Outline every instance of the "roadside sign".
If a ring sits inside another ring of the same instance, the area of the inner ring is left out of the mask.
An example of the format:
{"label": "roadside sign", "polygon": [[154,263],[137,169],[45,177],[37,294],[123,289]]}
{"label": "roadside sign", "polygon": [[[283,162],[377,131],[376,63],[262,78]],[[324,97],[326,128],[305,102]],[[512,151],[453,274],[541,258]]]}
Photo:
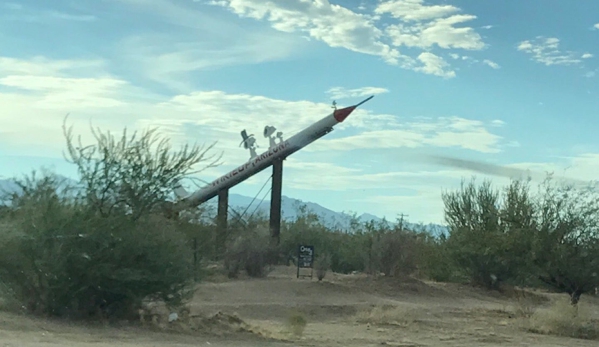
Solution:
{"label": "roadside sign", "polygon": [[[314,246],[306,245],[298,245],[297,270],[297,278],[301,277],[300,276],[300,268],[310,268],[311,270],[309,277],[311,278],[313,277],[314,250]],[[307,277],[309,276],[301,276],[303,277]]]}

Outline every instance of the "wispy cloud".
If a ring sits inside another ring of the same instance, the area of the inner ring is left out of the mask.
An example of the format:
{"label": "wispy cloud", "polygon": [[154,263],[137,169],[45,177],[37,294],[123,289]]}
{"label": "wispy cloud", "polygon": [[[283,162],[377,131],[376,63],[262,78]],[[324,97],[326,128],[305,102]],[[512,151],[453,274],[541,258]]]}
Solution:
{"label": "wispy cloud", "polygon": [[274,29],[285,32],[301,32],[332,47],[341,47],[355,52],[379,56],[389,63],[397,64],[400,55],[398,51],[382,41],[383,32],[376,26],[372,17],[354,12],[340,5],[332,4],[325,0],[320,2],[293,0],[277,2],[266,2],[258,0],[221,0],[212,2],[213,4],[225,7],[234,13],[242,17],[269,21]]}
{"label": "wispy cloud", "polygon": [[442,117],[434,119],[414,121],[392,122],[388,120],[372,120],[368,128],[355,135],[334,139],[324,139],[310,147],[307,151],[324,151],[328,150],[345,151],[360,149],[389,149],[434,147],[441,148],[460,148],[483,153],[495,153],[500,152],[503,141],[502,137],[492,133],[484,122],[458,117]]}
{"label": "wispy cloud", "polygon": [[61,11],[40,9],[33,6],[24,6],[23,4],[12,2],[8,2],[0,5],[9,11],[5,13],[0,13],[0,18],[12,20],[31,22],[42,22],[50,20],[63,20],[67,21],[90,22],[97,20],[97,17],[89,14],[84,14],[72,13]]}
{"label": "wispy cloud", "polygon": [[192,78],[187,73],[198,71],[214,69],[237,65],[250,65],[286,59],[296,53],[302,45],[301,40],[288,39],[278,35],[267,35],[257,32],[247,32],[225,39],[219,33],[214,36],[206,35],[190,37],[190,33],[186,33],[176,38],[169,35],[153,35],[133,36],[123,39],[118,46],[121,53],[121,57],[131,68],[153,81],[159,82],[178,92],[187,92],[193,90]]}
{"label": "wispy cloud", "polygon": [[9,10],[21,10],[24,8],[22,4],[17,3],[13,2],[6,2],[2,4],[2,8],[3,7]]}
{"label": "wispy cloud", "polygon": [[483,63],[494,69],[500,69],[500,65],[495,62],[494,62],[490,60],[486,59],[482,61],[484,62]]}
{"label": "wispy cloud", "polygon": [[390,91],[386,88],[374,87],[368,86],[370,87],[365,87],[352,89],[348,89],[341,87],[334,87],[325,92],[327,93],[331,99],[339,100],[343,99],[361,97],[380,94],[387,93]]}
{"label": "wispy cloud", "polygon": [[[415,71],[447,78],[455,77],[455,73],[440,55],[431,52],[431,48],[450,49],[483,50],[486,46],[481,37],[474,28],[463,25],[477,17],[460,13],[462,9],[449,5],[425,5],[423,0],[395,0],[381,1],[370,14],[357,13],[341,5],[333,4],[326,0],[316,2],[297,0],[291,0],[283,2],[266,2],[258,0],[218,0],[210,3],[226,8],[241,17],[268,21],[275,30],[291,33],[297,32],[323,42],[331,47],[348,49],[352,51],[381,57],[387,63]],[[423,51],[414,56],[403,54],[398,50],[403,47],[418,48]],[[384,22],[392,24],[382,25],[382,16],[391,17]]]}
{"label": "wispy cloud", "polygon": [[[438,158],[426,166],[411,166],[411,170],[394,169],[383,172],[366,172],[359,169],[332,164],[328,162],[315,162],[308,166],[294,158],[290,158],[287,165],[291,178],[286,178],[287,187],[304,190],[347,192],[353,201],[367,204],[373,212],[390,216],[396,214],[398,208],[410,216],[411,221],[436,222],[443,222],[443,205],[440,188],[459,187],[462,179],[476,176],[479,180],[487,178],[492,180],[495,188],[502,188],[509,184],[510,178],[520,178],[531,176],[535,180],[533,184],[539,183],[546,177],[546,173],[553,173],[556,180],[579,184],[596,180],[596,173],[599,168],[599,154],[588,153],[554,162],[525,162],[502,165],[494,164],[494,160],[447,160],[451,158]],[[396,158],[401,160],[402,166],[411,165],[417,162],[425,162],[422,157],[410,157],[401,155]],[[356,194],[352,191],[373,191],[382,189],[386,191],[385,195]],[[322,172],[328,172],[323,177]]]}
{"label": "wispy cloud", "polygon": [[[201,4],[154,0],[143,1],[131,0],[120,0],[134,11],[152,15],[153,22],[147,24],[145,32],[123,37],[118,44],[115,52],[130,69],[154,82],[158,82],[178,92],[188,92],[194,89],[190,72],[216,69],[236,65],[249,65],[294,58],[302,55],[307,44],[302,38],[284,33],[273,33],[269,30],[241,26],[225,18],[210,15],[197,8]],[[152,28],[158,23],[169,26],[170,32],[158,33]]]}
{"label": "wispy cloud", "polygon": [[519,43],[517,47],[518,50],[532,55],[532,59],[547,66],[556,65],[571,65],[578,64],[582,62],[583,55],[570,51],[563,51],[559,48],[560,40],[554,37],[547,38],[540,36],[532,40],[526,40]]}
{"label": "wispy cloud", "polygon": [[97,20],[97,17],[92,15],[78,14],[72,14],[61,12],[55,11],[51,11],[47,13],[51,17],[58,19],[74,21],[87,22],[89,22]]}
{"label": "wispy cloud", "polygon": [[483,59],[482,61],[473,57],[466,55],[461,55],[456,53],[452,53],[448,55],[454,60],[457,60],[465,62],[470,65],[475,64],[481,64],[490,67],[494,69],[500,69],[501,67],[499,64],[489,59]]}

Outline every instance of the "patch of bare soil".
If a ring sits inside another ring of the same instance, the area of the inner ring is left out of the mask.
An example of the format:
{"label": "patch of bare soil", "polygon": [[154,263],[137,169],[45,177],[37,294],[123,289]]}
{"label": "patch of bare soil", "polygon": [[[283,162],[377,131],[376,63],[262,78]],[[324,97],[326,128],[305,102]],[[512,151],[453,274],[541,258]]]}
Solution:
{"label": "patch of bare soil", "polygon": [[[408,278],[393,279],[360,275],[328,274],[324,281],[319,282],[315,279],[295,279],[295,268],[277,267],[267,278],[229,280],[221,277],[218,281],[201,283],[188,311],[174,323],[163,323],[161,328],[133,326],[111,327],[74,325],[61,322],[47,321],[0,313],[0,346],[126,346],[189,346],[193,345],[234,346],[461,346],[469,347],[490,346],[597,346],[597,341],[560,336],[571,332],[574,326],[568,319],[563,319],[552,305],[566,296],[524,291],[493,293],[463,285],[431,283]],[[584,322],[576,323],[575,329],[586,329],[599,320],[599,301],[591,297],[583,297],[581,304],[585,307]],[[308,323],[298,328],[297,322]]]}

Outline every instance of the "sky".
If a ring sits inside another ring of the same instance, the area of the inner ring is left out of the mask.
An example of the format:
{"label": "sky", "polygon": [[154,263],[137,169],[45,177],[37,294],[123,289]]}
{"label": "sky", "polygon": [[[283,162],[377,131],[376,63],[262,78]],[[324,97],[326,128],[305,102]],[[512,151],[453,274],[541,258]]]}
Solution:
{"label": "sky", "polygon": [[[256,136],[261,151],[269,146],[261,131],[269,124],[288,137],[330,113],[333,100],[340,107],[351,105],[370,95],[376,96],[326,136],[285,160],[283,194],[339,211],[369,213],[392,220],[401,213],[412,222],[443,223],[442,192],[459,188],[462,178],[485,179],[485,175],[425,159],[431,156],[448,156],[589,181],[595,180],[599,167],[599,60],[599,1],[591,0],[468,1],[464,0],[268,0],[0,0],[0,177],[13,177],[44,166],[66,176],[75,176],[74,167],[62,158],[65,142],[61,127],[65,118],[86,145],[93,143],[89,125],[114,132],[157,128],[175,144],[213,144],[212,153],[223,155],[223,165],[203,171],[198,177],[208,182],[249,160],[249,153],[239,145],[243,128]],[[233,188],[231,192],[254,197],[271,174],[268,170]],[[492,177],[498,188],[507,183],[508,178]]]}

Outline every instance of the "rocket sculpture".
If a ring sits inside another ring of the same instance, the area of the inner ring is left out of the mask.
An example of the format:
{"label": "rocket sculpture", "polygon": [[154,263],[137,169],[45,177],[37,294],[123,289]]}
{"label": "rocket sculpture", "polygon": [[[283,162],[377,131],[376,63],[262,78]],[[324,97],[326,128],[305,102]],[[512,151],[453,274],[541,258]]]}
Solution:
{"label": "rocket sculpture", "polygon": [[334,126],[342,122],[358,107],[374,97],[374,95],[355,105],[340,109],[336,109],[330,114],[286,140],[283,140],[281,132],[277,133],[278,144],[273,136],[275,128],[268,125],[264,130],[264,136],[270,138],[270,149],[260,154],[256,153],[255,138],[244,130],[241,133],[244,147],[250,151],[250,160],[191,194],[187,193],[180,185],[174,192],[179,199],[176,205],[176,209],[181,210],[190,207],[195,207],[218,195],[219,191],[228,189],[271,166],[276,159],[283,159],[296,152],[329,133],[333,130]]}

